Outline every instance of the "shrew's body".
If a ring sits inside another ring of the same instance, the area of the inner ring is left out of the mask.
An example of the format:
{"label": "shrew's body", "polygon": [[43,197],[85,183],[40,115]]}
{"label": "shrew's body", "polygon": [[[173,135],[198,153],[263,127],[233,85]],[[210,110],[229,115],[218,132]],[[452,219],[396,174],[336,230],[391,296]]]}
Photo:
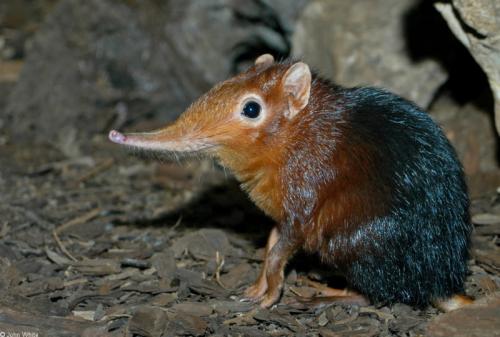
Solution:
{"label": "shrew's body", "polygon": [[[216,86],[196,102],[172,125],[155,132],[125,135],[112,131],[109,137],[115,142],[138,147],[173,152],[203,151],[212,155],[233,171],[254,202],[278,223],[269,237],[266,259],[260,276],[254,285],[247,290],[246,296],[268,307],[279,299],[283,282],[283,270],[290,256],[300,248],[319,253],[321,259],[343,272],[351,287],[373,302],[400,302],[421,306],[434,302],[442,303],[445,309],[467,301],[454,295],[463,293],[471,225],[468,212],[469,203],[462,170],[454,151],[438,126],[417,106],[389,92],[371,88],[341,88],[313,74],[304,63],[275,62],[269,54],[257,58],[256,65],[245,72]],[[338,297],[357,297],[350,292],[337,292]]]}

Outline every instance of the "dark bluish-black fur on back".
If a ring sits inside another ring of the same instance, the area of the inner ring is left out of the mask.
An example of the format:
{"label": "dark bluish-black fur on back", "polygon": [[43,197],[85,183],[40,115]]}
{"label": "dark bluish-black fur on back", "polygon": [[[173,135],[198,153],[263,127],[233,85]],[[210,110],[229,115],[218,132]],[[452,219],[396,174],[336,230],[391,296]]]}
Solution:
{"label": "dark bluish-black fur on back", "polygon": [[344,108],[342,114],[347,123],[346,135],[353,141],[369,142],[377,151],[379,177],[390,192],[389,198],[390,208],[387,215],[377,218],[360,228],[370,239],[368,254],[361,254],[345,267],[347,279],[373,302],[400,302],[424,306],[434,299],[446,298],[457,293],[463,293],[467,267],[469,240],[471,229],[469,218],[469,200],[461,166],[453,149],[441,130],[426,113],[413,104],[393,94],[374,88],[341,89]]}

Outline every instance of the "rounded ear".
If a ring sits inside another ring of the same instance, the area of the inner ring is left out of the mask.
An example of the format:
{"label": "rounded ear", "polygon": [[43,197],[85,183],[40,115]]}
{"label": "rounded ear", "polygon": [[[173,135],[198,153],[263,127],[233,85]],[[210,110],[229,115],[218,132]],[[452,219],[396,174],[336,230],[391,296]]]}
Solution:
{"label": "rounded ear", "polygon": [[274,61],[274,57],[270,54],[264,54],[257,57],[257,59],[255,61],[255,65],[265,65],[272,64]]}
{"label": "rounded ear", "polygon": [[312,76],[308,65],[302,62],[297,62],[290,67],[285,74],[282,81],[284,92],[288,100],[288,107],[287,116],[290,120],[309,103]]}

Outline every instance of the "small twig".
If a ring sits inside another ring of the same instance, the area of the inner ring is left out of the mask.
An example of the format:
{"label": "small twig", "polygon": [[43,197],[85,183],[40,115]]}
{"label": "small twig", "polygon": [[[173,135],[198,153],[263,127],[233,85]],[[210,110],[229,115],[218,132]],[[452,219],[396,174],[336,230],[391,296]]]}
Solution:
{"label": "small twig", "polygon": [[76,279],[69,281],[64,282],[64,287],[67,288],[76,285],[85,284],[89,282],[90,281],[86,278],[78,278],[80,279]]}
{"label": "small twig", "polygon": [[57,244],[63,253],[69,258],[74,261],[78,261],[67,249],[60,239],[59,235],[62,231],[67,229],[78,224],[84,223],[90,220],[95,217],[101,212],[101,208],[96,208],[67,222],[61,225],[53,230],[52,234]]}
{"label": "small twig", "polygon": [[58,227],[54,230],[55,232],[60,233],[70,227],[83,223],[87,222],[92,219],[96,217],[101,212],[101,208],[95,208],[81,215],[66,222]]}
{"label": "small twig", "polygon": [[73,255],[69,252],[61,241],[58,235],[56,230],[52,230],[54,231],[52,233],[55,240],[62,252],[75,262],[78,261]]}
{"label": "small twig", "polygon": [[222,282],[220,279],[220,273],[223,267],[225,262],[224,257],[221,257],[219,251],[216,251],[216,265],[217,265],[215,273],[215,279],[218,285],[222,287],[223,289],[228,290],[229,290]]}
{"label": "small twig", "polygon": [[179,227],[182,222],[182,215],[181,215],[173,226],[169,228],[168,233],[169,235],[172,234],[175,229]]}
{"label": "small twig", "polygon": [[124,313],[118,313],[120,314],[115,314],[107,316],[105,316],[99,321],[104,321],[108,322],[114,320],[124,318],[131,318],[132,316],[132,315]]}
{"label": "small twig", "polygon": [[92,178],[102,172],[106,170],[112,166],[114,162],[114,158],[108,158],[100,163],[88,172],[81,176],[76,180],[76,185],[78,185]]}

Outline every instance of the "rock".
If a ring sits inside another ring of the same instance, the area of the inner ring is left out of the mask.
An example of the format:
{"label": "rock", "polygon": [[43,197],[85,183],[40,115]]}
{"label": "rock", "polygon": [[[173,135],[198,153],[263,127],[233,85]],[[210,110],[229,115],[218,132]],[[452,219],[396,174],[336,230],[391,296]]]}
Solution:
{"label": "rock", "polygon": [[228,273],[221,276],[221,281],[223,285],[231,289],[238,289],[244,285],[248,285],[255,281],[257,274],[256,270],[251,267],[249,263],[242,263],[235,266],[230,269]]}
{"label": "rock", "polygon": [[157,271],[158,276],[162,279],[166,280],[167,283],[170,283],[174,279],[176,272],[177,268],[175,259],[172,252],[169,250],[164,251],[166,252],[157,253],[153,255],[152,260],[152,265]]}
{"label": "rock", "polygon": [[151,302],[152,305],[157,306],[164,307],[173,302],[177,299],[177,294],[173,293],[167,294],[168,293],[164,293],[162,294],[156,295],[152,301]]}
{"label": "rock", "polygon": [[12,263],[8,258],[0,257],[0,287],[3,289],[7,289],[20,283],[22,278],[21,274],[17,267],[14,265]]}
{"label": "rock", "polygon": [[211,315],[214,310],[209,304],[198,302],[181,302],[183,303],[178,303],[172,306],[172,310],[179,312],[187,313],[198,317],[205,317]]}
{"label": "rock", "polygon": [[464,167],[468,180],[469,189],[472,196],[484,195],[486,193],[495,193],[497,187],[500,186],[500,171],[498,170],[497,153],[497,136],[494,129],[491,114],[483,110],[474,102],[463,105],[459,104],[446,95],[442,95],[432,106],[430,113],[433,117],[442,127],[446,135],[453,145]]}
{"label": "rock", "polygon": [[183,313],[178,313],[170,320],[165,329],[164,336],[200,336],[204,334],[208,326],[207,322],[201,318],[193,315],[182,312]]}
{"label": "rock", "polygon": [[[285,6],[285,1],[279,1],[276,8],[266,1],[212,0],[173,0],[162,2],[152,0],[121,2],[109,0],[61,0],[35,36],[27,53],[27,58],[18,83],[11,94],[7,108],[7,122],[4,127],[15,140],[48,141],[61,148],[67,140],[67,136],[76,133],[76,140],[87,139],[95,133],[105,133],[109,127],[118,127],[152,117],[164,121],[174,119],[195,98],[214,84],[223,79],[261,52],[271,52],[278,55],[285,55],[289,53],[288,31],[282,21],[279,10]],[[291,21],[303,0],[286,1],[287,11],[283,11],[283,21]]]}
{"label": "rock", "polygon": [[236,250],[231,245],[225,232],[218,229],[202,229],[195,232],[187,234],[175,241],[171,248],[176,257],[180,257],[184,252],[187,252],[197,259],[204,260],[211,260],[215,259],[217,252],[222,256],[233,253]]}
{"label": "rock", "polygon": [[399,335],[403,335],[423,322],[424,320],[419,314],[419,312],[415,310],[410,306],[399,303],[395,303],[392,308],[392,312],[396,318],[389,323],[389,327],[391,331],[398,333]]}
{"label": "rock", "polygon": [[161,337],[165,327],[167,323],[167,315],[165,311],[159,308],[151,307],[147,306],[143,306],[138,308],[133,315],[129,322],[129,329],[131,334],[140,336],[155,337]]}
{"label": "rock", "polygon": [[435,6],[449,25],[450,29],[468,50],[485,73],[488,79],[495,103],[495,119],[497,132],[500,134],[500,2],[489,0],[454,0],[449,3],[440,2],[436,2]]}
{"label": "rock", "polygon": [[217,314],[222,315],[226,315],[230,313],[240,313],[247,312],[255,308],[255,306],[253,303],[237,301],[238,300],[212,300],[210,303],[213,308]]}
{"label": "rock", "polygon": [[476,214],[472,216],[472,223],[476,225],[493,225],[500,224],[500,215],[494,214],[484,213],[480,213],[482,214]]}
{"label": "rock", "polygon": [[272,323],[288,329],[297,334],[304,333],[304,327],[297,322],[287,311],[278,309],[274,310],[265,310],[259,309],[253,316],[254,319],[260,322],[265,322],[269,324]]}
{"label": "rock", "polygon": [[229,292],[218,285],[214,282],[206,279],[202,279],[201,274],[190,270],[179,268],[177,271],[177,277],[181,283],[180,288],[185,287],[189,288],[191,292],[202,295],[207,295],[213,297],[217,297],[226,298],[229,296]]}
{"label": "rock", "polygon": [[496,337],[500,336],[500,293],[497,292],[495,295],[482,298],[478,300],[473,304],[461,309],[440,315],[428,324],[425,335],[431,337],[446,337],[450,336],[457,337],[481,337],[485,336]]}
{"label": "rock", "polygon": [[447,80],[447,73],[437,61],[429,59],[422,59],[417,62],[413,60],[409,53],[406,39],[407,31],[407,14],[421,1],[413,0],[383,0],[367,1],[361,0],[347,1],[313,0],[305,9],[297,24],[292,40],[293,48],[293,55],[303,59],[323,74],[344,86],[371,85],[384,87],[409,99],[424,107],[428,107],[437,89]]}

